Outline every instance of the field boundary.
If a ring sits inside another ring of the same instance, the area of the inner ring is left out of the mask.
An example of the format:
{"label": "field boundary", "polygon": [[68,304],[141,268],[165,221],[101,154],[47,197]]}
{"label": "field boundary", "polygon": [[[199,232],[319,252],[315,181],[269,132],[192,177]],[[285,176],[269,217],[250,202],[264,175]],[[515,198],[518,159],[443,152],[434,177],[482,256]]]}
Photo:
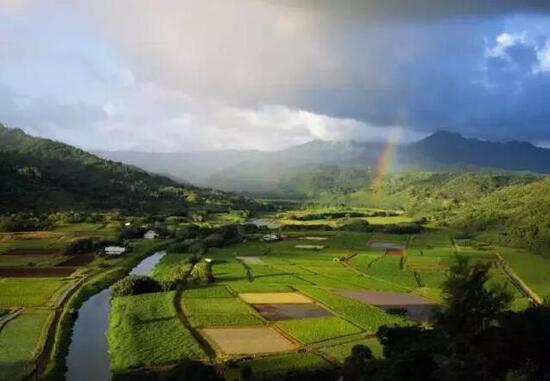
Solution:
{"label": "field boundary", "polygon": [[537,304],[543,304],[543,299],[526,284],[508,265],[505,260],[500,254],[501,253],[496,252],[495,254],[497,258],[496,262],[498,267],[507,275],[510,280],[525,296],[529,298]]}
{"label": "field boundary", "polygon": [[183,296],[184,287],[179,286],[176,291],[173,302],[177,317],[184,328],[188,330],[196,341],[203,349],[208,357],[208,361],[213,364],[215,363],[216,353],[215,349],[214,349],[203,335],[193,327],[184,312],[181,303]]}
{"label": "field boundary", "polygon": [[20,308],[19,308],[0,318],[0,331],[2,331],[3,327],[10,321],[17,317],[22,311],[24,309]]}

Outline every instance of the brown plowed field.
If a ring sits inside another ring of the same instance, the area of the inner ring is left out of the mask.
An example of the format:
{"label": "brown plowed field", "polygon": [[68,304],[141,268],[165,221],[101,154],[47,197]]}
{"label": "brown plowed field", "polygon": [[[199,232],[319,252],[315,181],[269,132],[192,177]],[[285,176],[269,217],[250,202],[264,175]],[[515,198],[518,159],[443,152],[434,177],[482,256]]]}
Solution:
{"label": "brown plowed field", "polygon": [[45,249],[30,248],[26,249],[14,249],[9,251],[4,254],[9,255],[27,255],[31,256],[42,255],[56,255],[60,253],[60,249],[53,248],[51,249]]}
{"label": "brown plowed field", "polygon": [[216,344],[219,350],[224,354],[230,355],[245,354],[258,354],[282,352],[290,351],[296,349],[296,345],[277,331],[271,328],[265,327],[243,327],[241,328],[207,328],[202,330],[203,334]]}
{"label": "brown plowed field", "polygon": [[297,319],[308,318],[332,316],[332,313],[321,307],[313,303],[307,304],[256,304],[252,305],[254,309],[256,309],[261,316],[270,321],[277,321]]}
{"label": "brown plowed field", "polygon": [[36,278],[47,277],[66,277],[71,275],[76,271],[76,267],[46,267],[42,268],[38,267],[0,267],[0,277],[32,277]]}
{"label": "brown plowed field", "polygon": [[66,260],[58,264],[57,266],[83,266],[88,264],[94,260],[94,255],[92,254],[78,254],[70,257]]}

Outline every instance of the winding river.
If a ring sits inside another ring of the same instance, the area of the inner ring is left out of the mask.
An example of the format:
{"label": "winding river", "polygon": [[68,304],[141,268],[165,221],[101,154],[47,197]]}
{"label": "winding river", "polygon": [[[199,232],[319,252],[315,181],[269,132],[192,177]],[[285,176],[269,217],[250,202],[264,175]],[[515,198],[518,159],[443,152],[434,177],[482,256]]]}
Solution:
{"label": "winding river", "polygon": [[[111,379],[110,363],[106,336],[110,307],[111,288],[108,288],[91,297],[79,309],[77,319],[74,326],[68,355],[66,359],[67,370],[65,375],[66,381],[107,381]],[[130,275],[147,275],[165,254],[164,252],[158,252],[143,260],[131,271]]]}

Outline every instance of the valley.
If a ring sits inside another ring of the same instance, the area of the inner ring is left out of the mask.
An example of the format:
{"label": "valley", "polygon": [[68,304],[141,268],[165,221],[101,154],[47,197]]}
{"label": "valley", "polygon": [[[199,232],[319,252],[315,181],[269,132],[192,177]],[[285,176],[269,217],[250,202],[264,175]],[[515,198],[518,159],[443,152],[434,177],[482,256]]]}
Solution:
{"label": "valley", "polygon": [[[471,239],[457,239],[454,231],[428,224],[415,233],[385,233],[381,227],[410,227],[413,219],[405,213],[390,210],[317,208],[266,214],[263,219],[279,225],[275,230],[246,224],[239,230],[222,223],[203,223],[205,231],[188,222],[174,222],[170,216],[163,221],[168,230],[163,240],[132,239],[125,244],[133,250],[119,258],[109,258],[97,252],[64,275],[43,277],[46,269],[63,268],[69,257],[61,252],[72,240],[86,238],[113,240],[124,224],[123,220],[106,225],[68,224],[46,231],[2,235],[1,268],[13,270],[1,279],[0,306],[7,311],[0,334],[0,348],[9,346],[15,332],[27,342],[26,353],[0,352],[3,379],[24,379],[35,372],[44,373],[47,379],[63,377],[62,364],[68,364],[67,380],[94,379],[106,365],[73,369],[75,352],[71,324],[78,333],[79,319],[71,312],[83,305],[80,313],[87,313],[85,300],[122,277],[143,258],[157,251],[167,253],[158,257],[158,263],[139,274],[148,275],[164,287],[138,295],[112,296],[106,331],[93,333],[96,338],[106,334],[108,346],[101,349],[110,365],[106,369],[117,374],[133,374],[163,369],[189,360],[214,366],[229,380],[238,380],[244,369],[250,368],[254,374],[274,376],[298,369],[319,370],[341,367],[351,348],[357,344],[367,345],[379,357],[384,356],[377,332],[383,326],[411,326],[427,323],[434,308],[443,304],[442,284],[457,255],[490,264],[491,282],[502,283],[513,295],[512,310],[520,311],[550,295],[550,260],[517,249],[495,246]],[[21,268],[44,271],[34,275],[12,271]],[[504,268],[510,269],[522,283],[516,282]],[[191,248],[198,241],[211,243]]]}

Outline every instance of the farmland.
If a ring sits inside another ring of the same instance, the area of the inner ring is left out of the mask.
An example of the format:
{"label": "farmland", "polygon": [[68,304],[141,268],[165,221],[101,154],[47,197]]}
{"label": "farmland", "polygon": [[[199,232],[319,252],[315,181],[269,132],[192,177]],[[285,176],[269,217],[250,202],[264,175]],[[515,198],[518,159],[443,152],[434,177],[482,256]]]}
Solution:
{"label": "farmland", "polygon": [[[111,273],[115,275],[129,263],[135,261],[131,255],[118,258],[104,258],[96,252],[89,252],[71,255],[65,254],[64,250],[77,240],[92,238],[98,240],[109,240],[115,238],[119,224],[76,223],[57,225],[47,231],[7,233],[0,233],[0,310],[3,314],[0,318],[0,380],[18,380],[34,371],[49,338],[50,347],[61,333],[57,331],[59,320],[73,294],[79,294],[79,286],[83,285],[89,289],[94,289],[96,280],[108,279]],[[135,241],[133,245],[136,258],[152,247],[150,242]]]}
{"label": "farmland", "polygon": [[[376,357],[382,357],[382,348],[376,334],[383,325],[404,327],[425,324],[429,319],[431,307],[442,303],[442,287],[447,269],[454,263],[457,254],[492,264],[490,284],[503,283],[514,293],[513,310],[521,310],[528,306],[527,298],[496,263],[496,253],[501,254],[507,265],[535,292],[543,296],[550,291],[550,282],[542,270],[550,266],[545,258],[514,249],[495,247],[469,240],[454,240],[454,231],[430,226],[418,234],[349,231],[341,228],[347,222],[347,217],[300,220],[287,214],[268,217],[286,224],[280,239],[270,242],[263,241],[261,232],[246,235],[237,242],[210,248],[201,254],[169,250],[151,270],[150,277],[159,283],[176,285],[169,289],[136,295],[114,297],[111,302],[107,335],[110,368],[115,374],[168,367],[189,360],[200,361],[220,367],[228,380],[237,380],[243,368],[250,367],[255,374],[271,375],[298,369],[324,369],[342,365],[352,348],[359,344],[368,346]],[[90,252],[82,257],[69,257],[62,252],[74,240],[87,237],[112,238],[116,230],[114,226],[85,223],[59,226],[47,232],[0,234],[0,303],[0,311],[20,310],[19,314],[0,329],[0,361],[10,365],[3,368],[15,379],[33,370],[38,356],[45,344],[51,322],[63,310],[65,298],[81,284],[91,284],[104,277],[114,281],[161,242],[131,240],[132,254],[118,258],[108,258]],[[14,338],[13,331],[24,332],[25,348],[20,352],[9,352],[5,349]],[[405,215],[391,212],[392,216],[376,216],[378,223],[409,223]],[[191,278],[198,266],[211,269],[211,282]],[[306,227],[323,222],[328,228]],[[420,306],[428,308],[420,312],[415,309]],[[216,225],[224,219],[218,216]]]}
{"label": "farmland", "polygon": [[[209,250],[205,255],[212,263],[213,283],[199,285],[187,284],[180,293],[160,293],[136,297],[143,309],[156,298],[162,298],[165,306],[171,296],[187,322],[179,327],[192,333],[179,340],[186,344],[169,353],[178,358],[200,358],[199,350],[217,364],[232,363],[224,367],[227,380],[238,379],[239,370],[249,366],[256,374],[272,374],[300,368],[319,369],[342,363],[356,344],[368,345],[376,357],[382,357],[382,348],[375,335],[381,326],[409,326],[424,323],[429,317],[431,307],[441,303],[441,287],[447,270],[459,252],[473,259],[493,263],[495,247],[480,249],[465,242],[458,244],[452,240],[452,232],[434,228],[415,235],[316,230],[304,232],[290,229],[285,230],[285,239],[273,242],[263,242],[258,235],[243,242]],[[171,339],[165,339],[162,325],[150,324],[147,332],[136,328],[145,323],[132,318],[127,298],[115,299],[111,313],[111,354],[115,368],[123,371],[133,367],[160,366],[174,359],[143,355],[154,345],[171,345]],[[159,279],[170,278],[174,271],[188,271],[190,254],[167,254],[152,271],[152,276]],[[498,268],[491,270],[494,283],[503,283],[514,293],[514,308],[524,308],[527,304],[524,296]],[[123,337],[122,329],[131,330],[133,344],[122,344],[114,337]],[[312,250],[304,248],[302,243],[322,243],[323,248]],[[390,246],[402,248],[398,255],[387,254]],[[528,283],[539,279],[524,272]],[[165,317],[175,321],[173,311]],[[415,309],[426,308],[420,313]]]}

